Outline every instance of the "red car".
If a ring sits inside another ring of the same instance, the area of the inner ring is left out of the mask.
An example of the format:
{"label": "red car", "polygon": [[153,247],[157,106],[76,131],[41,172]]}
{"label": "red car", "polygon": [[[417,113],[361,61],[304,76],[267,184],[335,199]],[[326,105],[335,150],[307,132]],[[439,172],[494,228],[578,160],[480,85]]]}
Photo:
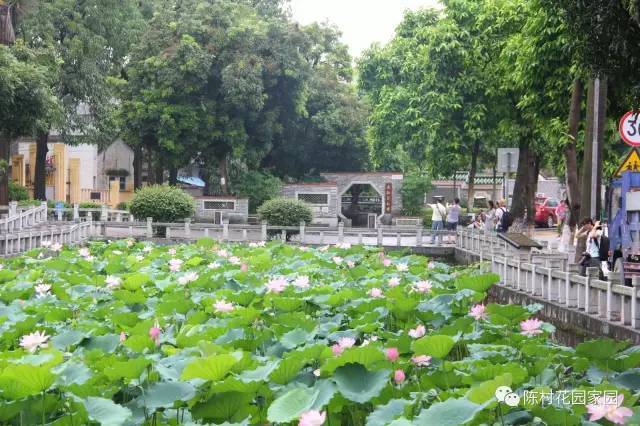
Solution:
{"label": "red car", "polygon": [[536,225],[549,227],[550,228],[555,226],[557,222],[557,219],[555,211],[559,204],[559,202],[557,199],[542,197],[537,197],[535,202],[536,206],[535,218],[534,218]]}

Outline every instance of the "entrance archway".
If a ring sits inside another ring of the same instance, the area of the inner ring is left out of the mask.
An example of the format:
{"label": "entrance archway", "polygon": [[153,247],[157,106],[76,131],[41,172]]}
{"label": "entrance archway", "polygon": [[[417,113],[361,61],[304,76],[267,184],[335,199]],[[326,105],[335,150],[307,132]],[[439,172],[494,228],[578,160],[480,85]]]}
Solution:
{"label": "entrance archway", "polygon": [[353,227],[375,227],[375,220],[382,214],[383,204],[383,197],[371,184],[365,183],[353,183],[348,188],[341,196],[341,211],[342,215],[351,220]]}

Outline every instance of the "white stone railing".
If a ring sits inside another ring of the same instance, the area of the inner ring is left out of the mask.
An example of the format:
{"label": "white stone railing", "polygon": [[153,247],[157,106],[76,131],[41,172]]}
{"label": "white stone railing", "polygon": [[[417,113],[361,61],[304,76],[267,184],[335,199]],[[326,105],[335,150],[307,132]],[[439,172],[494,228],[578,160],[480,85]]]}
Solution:
{"label": "white stone railing", "polygon": [[264,222],[258,225],[240,224],[221,224],[193,223],[188,218],[182,223],[164,223],[154,222],[149,218],[144,222],[135,221],[127,222],[100,222],[100,235],[113,238],[129,236],[151,238],[159,233],[160,227],[166,239],[195,239],[205,237],[213,238],[223,241],[243,242],[252,241],[264,241],[276,237],[283,240],[292,241],[303,244],[326,244],[345,243],[405,247],[442,246],[452,247],[455,243],[456,233],[452,231],[431,231],[420,227],[400,226],[380,226],[376,229],[356,228],[345,227],[342,223],[335,227],[307,225],[303,222],[298,226],[272,226]]}
{"label": "white stone railing", "polygon": [[93,222],[88,221],[68,225],[56,226],[50,226],[45,229],[35,230],[31,229],[8,233],[4,233],[0,238],[0,256],[9,256],[18,254],[34,248],[55,244],[78,244],[90,238],[93,233]]}
{"label": "white stone railing", "polygon": [[634,277],[631,286],[624,286],[619,275],[610,274],[607,281],[599,279],[599,268],[587,268],[586,277],[579,274],[578,265],[572,263],[566,254],[548,250],[533,250],[529,253],[521,254],[515,252],[494,234],[485,234],[481,232],[464,229],[458,231],[458,243],[456,249],[460,251],[459,256],[466,257],[470,260],[479,260],[489,262],[491,270],[501,276],[499,285],[542,301],[554,303],[566,309],[579,311],[606,322],[636,330],[640,329],[640,301],[638,297],[640,278]]}
{"label": "white stone railing", "polygon": [[13,232],[28,228],[47,221],[47,206],[45,202],[38,206],[32,207],[18,212],[17,202],[12,202],[9,204],[8,215],[0,220],[0,232],[3,233]]}

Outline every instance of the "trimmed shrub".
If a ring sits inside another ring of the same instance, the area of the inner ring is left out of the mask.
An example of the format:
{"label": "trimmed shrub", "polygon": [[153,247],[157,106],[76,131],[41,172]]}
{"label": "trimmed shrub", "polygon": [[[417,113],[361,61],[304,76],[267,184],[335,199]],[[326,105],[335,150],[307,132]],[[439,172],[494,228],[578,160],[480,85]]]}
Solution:
{"label": "trimmed shrub", "polygon": [[22,201],[29,200],[29,194],[27,188],[16,183],[10,180],[8,184],[8,193],[9,201]]}
{"label": "trimmed shrub", "polygon": [[144,221],[148,217],[152,217],[155,222],[174,222],[178,220],[190,217],[194,214],[195,208],[195,203],[193,198],[188,194],[179,188],[165,185],[154,185],[152,186],[147,186],[137,190],[130,204],[130,212],[137,218]]}
{"label": "trimmed shrub", "polygon": [[403,180],[401,190],[403,214],[409,216],[415,216],[420,215],[424,204],[424,195],[432,189],[432,185],[429,177],[425,175],[415,174],[408,174]]}
{"label": "trimmed shrub", "polygon": [[308,204],[298,200],[281,198],[277,198],[267,201],[258,208],[258,215],[260,220],[266,220],[269,225],[282,226],[298,226],[302,220],[308,224],[311,223],[313,217],[311,209]]}
{"label": "trimmed shrub", "polygon": [[102,206],[100,203],[92,202],[81,202],[83,203],[79,203],[79,208],[93,208],[91,209],[98,208],[102,208]]}
{"label": "trimmed shrub", "polygon": [[41,205],[42,201],[40,200],[28,199],[24,199],[26,200],[22,200],[18,201],[18,206],[21,207],[28,207],[37,206]]}
{"label": "trimmed shrub", "polygon": [[117,205],[117,209],[120,210],[129,210],[130,208],[130,202],[121,202]]}
{"label": "trimmed shrub", "polygon": [[250,170],[238,178],[236,182],[232,182],[232,192],[241,196],[246,196],[249,200],[249,213],[255,213],[258,207],[262,205],[265,201],[276,198],[280,194],[281,184],[280,179],[267,172],[263,172]]}

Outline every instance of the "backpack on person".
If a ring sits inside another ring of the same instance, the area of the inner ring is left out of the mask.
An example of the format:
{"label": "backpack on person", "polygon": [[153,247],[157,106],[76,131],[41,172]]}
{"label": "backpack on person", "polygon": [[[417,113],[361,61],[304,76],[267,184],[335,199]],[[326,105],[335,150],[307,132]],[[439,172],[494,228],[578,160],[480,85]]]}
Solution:
{"label": "backpack on person", "polygon": [[512,215],[507,209],[503,208],[502,207],[503,213],[500,219],[499,225],[501,229],[505,231],[509,229],[509,228],[513,223],[514,220]]}

